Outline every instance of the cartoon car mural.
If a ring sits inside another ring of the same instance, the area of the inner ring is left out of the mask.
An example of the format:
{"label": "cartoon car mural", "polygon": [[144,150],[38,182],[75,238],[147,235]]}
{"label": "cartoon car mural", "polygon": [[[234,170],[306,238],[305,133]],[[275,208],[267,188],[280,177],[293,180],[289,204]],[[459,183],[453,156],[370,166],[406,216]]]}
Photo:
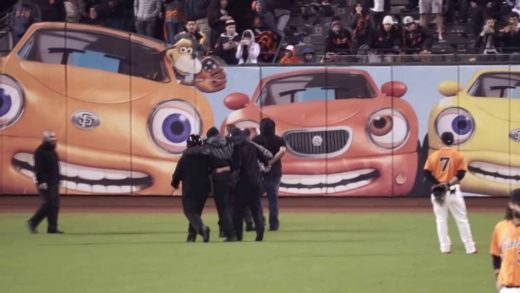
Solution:
{"label": "cartoon car mural", "polygon": [[288,147],[288,152],[283,158],[283,174],[280,186],[280,194],[285,195],[373,196],[387,196],[404,195],[410,192],[414,184],[418,166],[418,124],[416,114],[407,102],[400,99],[407,91],[407,86],[399,82],[386,82],[380,91],[366,71],[343,67],[296,70],[267,76],[259,84],[251,97],[243,93],[231,93],[224,100],[226,107],[233,110],[224,121],[221,128],[225,130],[225,125],[234,124],[240,128],[249,128],[258,133],[259,121],[266,116],[277,122],[276,133],[285,139]]}
{"label": "cartoon car mural", "polygon": [[[225,76],[221,67],[212,60],[191,59],[198,71],[187,72],[186,65],[180,72],[185,78],[179,81],[179,74],[176,70],[175,56],[193,56],[189,42],[179,47],[167,49],[160,42],[138,35],[97,26],[59,23],[41,23],[32,25],[10,54],[3,58],[0,76],[0,133],[2,152],[1,192],[10,194],[35,193],[33,178],[33,151],[40,143],[43,129],[56,130],[62,177],[61,193],[74,194],[104,194],[169,195],[172,191],[170,184],[171,174],[190,133],[202,133],[214,124],[212,111],[205,95],[200,92],[216,92],[225,86]],[[169,50],[178,50],[179,54]]]}
{"label": "cartoon car mural", "polygon": [[429,121],[429,130],[423,148],[431,152],[442,147],[440,136],[443,132],[452,132],[455,138],[454,147],[458,148],[465,157],[468,163],[468,171],[461,183],[461,189],[466,192],[499,196],[508,196],[511,190],[520,187],[520,116],[516,113],[520,113],[520,71],[500,70],[483,70],[475,73],[463,90],[456,81],[445,81],[439,84],[439,92],[446,97],[440,100],[431,110]]}

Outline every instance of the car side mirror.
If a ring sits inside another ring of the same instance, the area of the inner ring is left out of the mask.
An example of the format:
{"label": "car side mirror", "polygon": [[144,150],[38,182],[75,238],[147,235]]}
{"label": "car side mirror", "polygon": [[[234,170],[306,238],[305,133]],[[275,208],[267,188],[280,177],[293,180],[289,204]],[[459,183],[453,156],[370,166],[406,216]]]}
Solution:
{"label": "car side mirror", "polygon": [[461,89],[460,85],[458,82],[454,81],[444,81],[439,84],[438,89],[441,94],[447,97],[455,96]]}
{"label": "car side mirror", "polygon": [[387,96],[400,98],[405,95],[407,91],[407,87],[404,83],[397,81],[391,81],[383,84],[381,88],[382,93]]}
{"label": "car side mirror", "polygon": [[249,98],[246,94],[235,92],[237,93],[232,93],[226,96],[224,100],[224,103],[227,108],[232,110],[236,110],[244,108],[249,102]]}

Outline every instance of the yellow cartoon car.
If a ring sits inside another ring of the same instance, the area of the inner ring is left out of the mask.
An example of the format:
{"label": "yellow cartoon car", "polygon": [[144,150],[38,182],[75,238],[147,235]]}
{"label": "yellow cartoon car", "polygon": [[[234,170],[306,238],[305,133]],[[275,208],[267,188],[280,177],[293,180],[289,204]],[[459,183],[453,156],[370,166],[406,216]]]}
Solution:
{"label": "yellow cartoon car", "polygon": [[440,136],[443,132],[453,132],[455,139],[453,146],[458,148],[465,157],[468,163],[468,171],[461,183],[462,190],[471,193],[495,196],[507,196],[512,189],[520,188],[520,114],[520,71],[505,70],[487,70],[477,72],[463,90],[455,81],[444,81],[439,86],[440,93],[447,97],[441,100],[435,105],[430,114],[428,136],[425,140],[425,148],[431,152],[442,147]]}
{"label": "yellow cartoon car", "polygon": [[175,164],[184,148],[187,137],[192,133],[203,133],[213,125],[213,114],[207,99],[201,92],[215,92],[225,87],[225,76],[221,67],[212,60],[191,59],[196,71],[191,72],[185,67],[177,71],[175,58],[187,59],[180,55],[193,56],[190,42],[183,41],[181,45],[166,49],[160,42],[134,34],[96,26],[59,23],[39,23],[31,26],[12,52],[1,60],[0,85],[0,131],[2,160],[0,193],[9,194],[36,193],[33,178],[33,151],[40,144],[43,129],[56,130],[62,177],[62,192],[72,194],[108,194],[171,195],[170,180]]}

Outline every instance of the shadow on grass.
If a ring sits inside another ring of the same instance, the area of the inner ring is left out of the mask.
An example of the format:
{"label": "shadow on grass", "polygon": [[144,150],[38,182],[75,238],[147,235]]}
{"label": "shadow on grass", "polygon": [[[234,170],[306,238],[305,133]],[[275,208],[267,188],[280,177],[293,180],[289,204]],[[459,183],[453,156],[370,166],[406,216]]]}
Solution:
{"label": "shadow on grass", "polygon": [[180,234],[186,234],[188,230],[184,231],[181,231],[170,230],[166,231],[103,231],[81,232],[68,232],[64,235],[69,236],[112,236],[133,235],[157,235]]}
{"label": "shadow on grass", "polygon": [[362,228],[356,229],[337,229],[309,228],[305,228],[297,229],[299,228],[295,229],[286,229],[280,230],[280,232],[297,233],[377,233],[393,231],[408,231],[411,229],[390,229],[392,230],[384,229],[360,229]]}

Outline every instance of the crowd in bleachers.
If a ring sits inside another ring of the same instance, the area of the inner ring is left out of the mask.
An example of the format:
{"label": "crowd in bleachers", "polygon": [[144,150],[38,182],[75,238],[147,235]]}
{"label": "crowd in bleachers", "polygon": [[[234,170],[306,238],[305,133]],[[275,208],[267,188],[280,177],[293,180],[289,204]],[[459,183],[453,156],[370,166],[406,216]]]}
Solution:
{"label": "crowd in bleachers", "polygon": [[444,0],[410,0],[397,10],[391,0],[320,0],[104,0],[18,0],[11,13],[9,21],[15,43],[32,23],[40,21],[62,21],[98,25],[135,32],[164,41],[169,45],[173,45],[182,38],[191,38],[198,55],[217,55],[229,65],[272,61],[286,64],[324,62],[386,62],[423,60],[433,54],[447,52],[438,48],[455,47],[449,36],[449,28],[455,26],[461,28],[456,36],[467,42],[467,49],[462,53],[479,53],[483,59],[504,58],[502,54],[510,54],[505,58],[515,58],[520,51],[520,35],[519,24],[520,0]]}

